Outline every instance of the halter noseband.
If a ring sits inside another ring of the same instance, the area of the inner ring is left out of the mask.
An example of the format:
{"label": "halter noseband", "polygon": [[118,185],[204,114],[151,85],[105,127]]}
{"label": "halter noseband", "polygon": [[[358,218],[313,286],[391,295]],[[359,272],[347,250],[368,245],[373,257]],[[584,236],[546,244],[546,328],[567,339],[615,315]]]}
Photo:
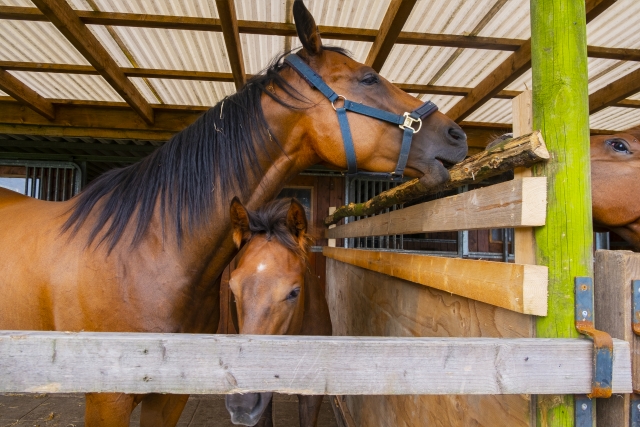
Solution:
{"label": "halter noseband", "polygon": [[[438,108],[433,102],[428,101],[412,111],[400,115],[376,108],[371,107],[348,100],[344,96],[336,94],[297,54],[290,54],[284,60],[291,68],[298,72],[307,83],[319,90],[330,102],[337,114],[346,154],[348,167],[347,176],[365,175],[371,177],[384,177],[393,181],[402,180],[411,145],[413,135],[421,129],[423,119],[434,113]],[[395,170],[389,173],[381,172],[358,172],[357,167],[355,150],[346,111],[349,111],[398,125],[403,131],[402,143],[398,161]],[[343,102],[342,107],[337,107],[336,103],[341,98]],[[414,129],[413,124],[417,124],[417,129]]]}

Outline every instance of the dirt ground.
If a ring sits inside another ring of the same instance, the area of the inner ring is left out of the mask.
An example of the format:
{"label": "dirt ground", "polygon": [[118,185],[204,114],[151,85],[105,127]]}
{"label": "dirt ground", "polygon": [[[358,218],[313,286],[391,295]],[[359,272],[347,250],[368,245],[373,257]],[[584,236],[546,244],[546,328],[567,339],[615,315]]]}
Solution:
{"label": "dirt ground", "polygon": [[[84,401],[84,395],[28,394],[14,394],[0,394],[0,427],[28,427],[83,427]],[[210,396],[191,396],[178,423],[178,427],[233,427],[224,405],[224,396]],[[276,427],[291,427],[298,426],[298,405],[296,396],[276,395],[274,399],[274,418]],[[318,427],[337,427],[333,412],[327,396],[322,405],[318,423]],[[140,406],[132,413],[131,426],[139,426]]]}

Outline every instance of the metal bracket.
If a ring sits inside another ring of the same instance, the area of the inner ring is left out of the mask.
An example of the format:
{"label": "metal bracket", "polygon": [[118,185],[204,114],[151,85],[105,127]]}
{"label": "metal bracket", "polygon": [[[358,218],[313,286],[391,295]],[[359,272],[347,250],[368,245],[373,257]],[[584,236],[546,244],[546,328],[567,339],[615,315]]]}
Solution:
{"label": "metal bracket", "polygon": [[633,307],[632,323],[633,331],[635,335],[640,335],[640,280],[632,280]]}
{"label": "metal bracket", "polygon": [[631,423],[630,427],[640,427],[640,397],[636,394],[631,394],[630,406],[630,410],[631,414],[630,415]]}
{"label": "metal bracket", "polygon": [[593,400],[586,395],[574,395],[575,411],[575,427],[593,427]]}
{"label": "metal bracket", "polygon": [[596,330],[594,324],[594,299],[593,280],[589,277],[575,277],[575,315],[576,329],[582,334],[589,336],[593,341],[594,350],[593,357],[592,393],[587,396],[590,398],[609,398],[611,395],[612,374],[613,368],[613,342],[611,336],[605,332]]}

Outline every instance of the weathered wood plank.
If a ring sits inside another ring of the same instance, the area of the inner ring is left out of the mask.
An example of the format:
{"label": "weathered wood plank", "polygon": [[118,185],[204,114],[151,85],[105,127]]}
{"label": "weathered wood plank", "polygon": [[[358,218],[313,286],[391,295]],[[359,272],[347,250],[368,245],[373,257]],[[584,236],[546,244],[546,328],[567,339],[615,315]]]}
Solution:
{"label": "weathered wood plank", "polygon": [[335,224],[343,218],[350,216],[358,216],[371,215],[396,204],[404,203],[423,196],[453,189],[465,184],[476,183],[488,178],[520,166],[528,166],[550,158],[540,132],[534,132],[527,135],[503,141],[490,149],[479,153],[466,159],[449,170],[450,178],[446,183],[436,187],[427,187],[418,179],[411,180],[381,194],[364,203],[353,203],[339,208],[325,219],[325,225]]}
{"label": "weathered wood plank", "polygon": [[396,252],[323,247],[323,255],[333,259],[392,276],[492,305],[521,313],[543,316],[547,314],[547,267],[532,265],[525,265],[423,255],[414,253],[400,253]]}
{"label": "weathered wood plank", "polygon": [[375,70],[379,72],[382,68],[397,39],[417,0],[391,0],[382,22],[380,28],[365,60],[365,64],[372,67]]}
{"label": "weathered wood plank", "polygon": [[235,4],[234,0],[216,0],[217,7],[222,31],[236,89],[239,90],[244,86],[246,79],[244,67],[244,62],[242,48],[239,35]]}
{"label": "weathered wood plank", "polygon": [[[632,386],[635,392],[640,391],[640,338],[633,333],[632,324],[632,280],[640,280],[640,254],[627,251],[615,251],[601,250],[596,252],[594,297],[595,303],[595,324],[597,328],[608,333],[614,338],[625,340],[630,343],[632,368]],[[597,399],[597,415],[598,425],[628,427],[631,401],[630,395],[616,395],[609,399]]]}
{"label": "weathered wood plank", "polygon": [[[156,392],[205,394],[263,391],[304,394],[510,394],[527,392],[544,393],[588,393],[591,386],[592,344],[586,339],[513,339],[465,338],[305,337],[165,334],[83,333],[4,331],[0,333],[0,392],[111,392],[144,393]],[[615,340],[613,389],[623,393],[631,390],[628,342]]]}
{"label": "weathered wood plank", "polygon": [[46,99],[4,69],[0,68],[0,89],[2,90],[20,102],[26,105],[33,110],[47,119],[52,121],[55,117],[55,111],[54,107],[49,100]]}
{"label": "weathered wood plank", "polygon": [[546,178],[525,178],[506,182],[456,195],[412,206],[396,211],[381,214],[342,225],[326,231],[328,238],[340,238],[420,233],[425,232],[514,227],[528,227],[544,225],[546,214]]}

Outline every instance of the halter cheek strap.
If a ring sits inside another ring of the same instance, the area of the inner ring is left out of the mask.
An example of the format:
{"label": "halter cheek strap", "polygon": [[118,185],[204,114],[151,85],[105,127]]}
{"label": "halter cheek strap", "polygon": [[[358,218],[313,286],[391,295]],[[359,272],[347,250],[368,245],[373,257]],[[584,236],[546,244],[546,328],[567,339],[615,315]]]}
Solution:
{"label": "halter cheek strap", "polygon": [[[400,115],[351,101],[342,96],[337,94],[296,54],[290,54],[283,60],[302,77],[308,84],[321,92],[330,102],[337,114],[339,125],[343,139],[348,166],[347,175],[352,176],[361,175],[387,178],[393,180],[401,180],[405,169],[412,141],[413,135],[421,129],[423,119],[434,113],[439,108],[429,100],[412,111]],[[348,111],[371,117],[397,125],[403,130],[401,149],[395,170],[389,173],[379,172],[358,172],[357,167],[355,149],[346,112]],[[342,100],[342,106],[336,106],[336,101]]]}

